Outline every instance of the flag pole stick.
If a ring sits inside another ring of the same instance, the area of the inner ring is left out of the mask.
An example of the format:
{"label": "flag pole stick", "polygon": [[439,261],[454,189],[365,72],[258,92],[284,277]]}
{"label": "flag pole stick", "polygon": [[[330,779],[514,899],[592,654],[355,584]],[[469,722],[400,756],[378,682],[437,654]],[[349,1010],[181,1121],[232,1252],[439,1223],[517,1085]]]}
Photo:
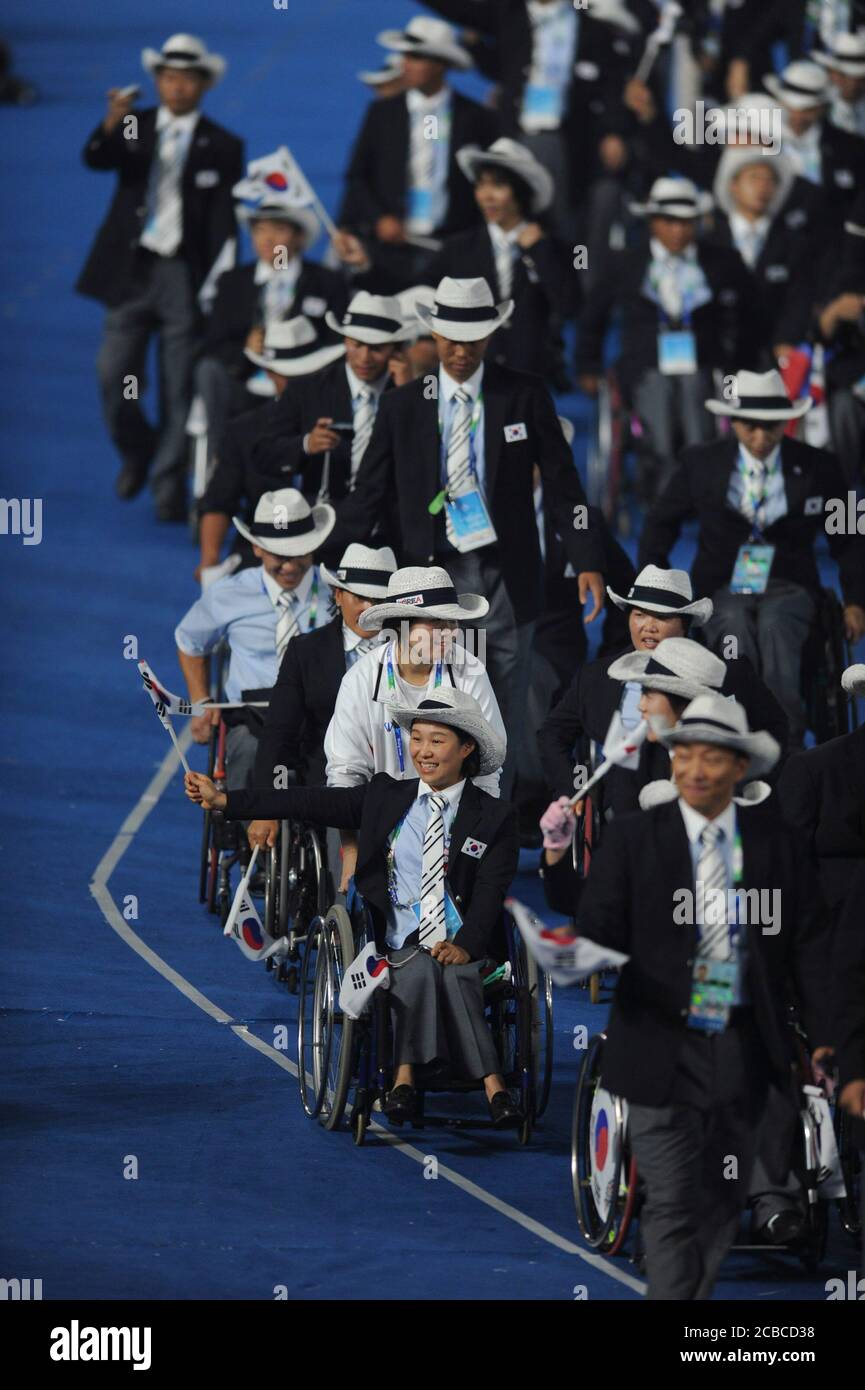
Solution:
{"label": "flag pole stick", "polygon": [[180,746],[169,717],[166,713],[165,718],[165,726],[168,731],[180,761],[186,773],[189,774],[191,770],[184,754]]}
{"label": "flag pole stick", "polygon": [[245,873],[238,884],[229,914],[224,927],[224,936],[230,936],[232,932],[241,900],[247,889],[256,862],[259,846],[254,847]]}

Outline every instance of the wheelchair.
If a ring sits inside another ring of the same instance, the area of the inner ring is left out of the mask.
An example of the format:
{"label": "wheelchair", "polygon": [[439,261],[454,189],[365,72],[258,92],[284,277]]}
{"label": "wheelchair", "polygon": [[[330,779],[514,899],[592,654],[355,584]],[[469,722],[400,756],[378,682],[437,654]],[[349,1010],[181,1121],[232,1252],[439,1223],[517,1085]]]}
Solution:
{"label": "wheelchair", "polygon": [[[392,1082],[392,1037],[387,990],[376,990],[369,1009],[358,1021],[345,1016],[339,1006],[339,994],[345,970],[366,941],[372,943],[371,924],[363,900],[352,890],[348,910],[337,903],[311,927],[302,966],[298,1023],[299,1092],[304,1111],[330,1131],[339,1129],[347,1115],[355,1144],[363,1145],[374,1113],[380,1111]],[[546,1107],[551,1087],[553,1041],[551,984],[529,957],[510,914],[503,913],[506,963],[484,980],[485,1005],[506,1085],[525,1116],[517,1134],[521,1145],[529,1142],[535,1123]],[[427,1124],[453,1127],[484,1126],[490,1122],[430,1116],[425,1109],[426,1096],[430,1091],[464,1093],[481,1089],[481,1082],[448,1080],[417,1083],[418,1110],[411,1127],[421,1129]]]}
{"label": "wheelchair", "polygon": [[[603,1086],[602,1069],[606,1032],[591,1037],[578,1077],[572,1120],[571,1147],[572,1189],[580,1231],[588,1245],[610,1255],[622,1253],[639,1214],[642,1198],[636,1161],[628,1144],[628,1104]],[[800,1181],[806,1221],[805,1240],[792,1246],[737,1241],[732,1249],[763,1254],[795,1253],[809,1275],[816,1275],[826,1251],[830,1204],[819,1191],[825,1174],[821,1168],[818,1125],[806,1096],[800,1108],[801,1129],[795,1171]],[[839,1204],[843,1223],[855,1241],[858,1237],[855,1191],[844,1172],[848,1195]],[[638,1227],[631,1257],[638,1263],[643,1259]],[[854,1155],[848,1139],[846,1149],[846,1164],[853,1165]],[[835,1113],[835,1126],[844,1124]],[[842,1149],[842,1171],[845,1160]]]}
{"label": "wheelchair", "polygon": [[834,590],[825,588],[820,591],[817,614],[802,653],[802,668],[801,687],[806,709],[807,724],[819,744],[852,731],[857,725],[856,700],[849,700],[841,688],[841,676],[845,668],[853,663],[852,647],[845,635],[842,604]]}
{"label": "wheelchair", "polygon": [[298,993],[301,968],[301,947],[308,943],[312,925],[323,918],[332,896],[332,884],[327,859],[326,844],[314,827],[292,820],[282,820],[279,824],[276,844],[268,850],[264,868],[264,928],[274,938],[287,937],[286,951],[277,961],[269,957],[265,964],[268,971],[275,971],[277,980],[286,985],[291,994]]}

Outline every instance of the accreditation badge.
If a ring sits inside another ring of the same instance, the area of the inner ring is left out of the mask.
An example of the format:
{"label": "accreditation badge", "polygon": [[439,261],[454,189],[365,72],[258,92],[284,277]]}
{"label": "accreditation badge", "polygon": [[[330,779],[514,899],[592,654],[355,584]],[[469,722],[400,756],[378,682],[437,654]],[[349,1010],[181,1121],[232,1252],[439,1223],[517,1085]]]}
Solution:
{"label": "accreditation badge", "polygon": [[696,341],[693,332],[686,330],[677,331],[665,330],[658,333],[658,368],[663,375],[681,375],[694,373],[697,369]]}
{"label": "accreditation badge", "polygon": [[490,518],[483,496],[478,488],[474,488],[459,496],[445,499],[445,505],[451,529],[451,540],[457,550],[462,554],[496,542],[497,535]]}
{"label": "accreditation badge", "polygon": [[729,587],[732,593],[757,595],[765,593],[770,576],[775,552],[775,545],[750,543],[740,546]]}
{"label": "accreditation badge", "polygon": [[728,962],[697,957],[694,963],[687,1026],[694,1030],[711,1033],[724,1031],[727,1026],[736,991],[738,975],[738,965],[736,961]]}

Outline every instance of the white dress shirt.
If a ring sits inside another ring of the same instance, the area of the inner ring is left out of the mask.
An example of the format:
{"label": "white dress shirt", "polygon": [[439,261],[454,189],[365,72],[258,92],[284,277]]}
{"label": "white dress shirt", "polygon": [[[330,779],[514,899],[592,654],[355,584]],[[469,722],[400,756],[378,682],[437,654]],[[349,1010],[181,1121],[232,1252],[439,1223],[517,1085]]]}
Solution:
{"label": "white dress shirt", "polygon": [[796,173],[815,185],[822,184],[822,155],[820,142],[822,126],[822,122],[816,122],[804,134],[796,136],[785,122],[783,137],[782,151],[789,159]]}
{"label": "white dress shirt", "polygon": [[726,500],[728,505],[743,515],[748,521],[752,520],[750,512],[745,506],[745,473],[762,474],[765,480],[765,487],[761,509],[763,513],[762,530],[787,514],[788,508],[785,484],[780,461],[780,444],[775,448],[766,460],[758,460],[740,443],[736,466],[731,476]]}
{"label": "white dress shirt", "polygon": [[712,293],[698,259],[696,246],[692,244],[682,253],[678,255],[671,253],[654,236],[650,241],[650,260],[641,292],[660,306],[670,320],[678,321],[712,299]]}
{"label": "white dress shirt", "polygon": [[[393,661],[396,690],[389,693],[385,664],[393,643],[389,642],[358,659],[342,680],[333,715],[325,735],[324,748],[327,760],[327,785],[344,787],[359,785],[370,780],[375,773],[384,772],[399,780],[417,776],[409,752],[410,733],[403,730],[402,739],[405,767],[400,770],[396,738],[386,705],[389,700],[415,709],[423,698],[435,698],[435,671],[431,672],[427,687],[415,686],[401,679],[395,657]],[[501,738],[506,741],[506,734],[497,701],[485,667],[473,654],[463,651],[452,665],[444,665],[441,684],[466,691],[476,698],[486,719]],[[481,788],[498,798],[500,770],[474,779]]]}
{"label": "white dress shirt", "polygon": [[[139,245],[162,256],[173,256],[179,248],[183,235],[182,212],[182,179],[183,169],[200,115],[199,109],[176,117],[164,106],[160,106],[157,112],[155,129],[157,138],[148,182],[146,218]],[[172,157],[168,157],[176,138],[177,142]]]}
{"label": "white dress shirt", "polygon": [[286,318],[294,302],[297,284],[302,268],[302,261],[300,255],[294,255],[286,266],[278,268],[266,261],[259,260],[256,264],[254,275],[255,286],[264,287],[263,303],[264,307],[264,320],[266,325]]}
{"label": "white dress shirt", "polygon": [[408,216],[405,224],[410,234],[429,235],[443,224],[447,215],[449,199],[448,189],[452,96],[451,90],[446,84],[440,92],[428,97],[418,90],[409,90],[405,95],[409,115]]}
{"label": "white dress shirt", "polygon": [[741,213],[733,211],[729,218],[731,233],[736,248],[748,267],[753,269],[761,253],[771,226],[771,219],[767,214],[755,220],[744,217]]}
{"label": "white dress shirt", "polygon": [[544,5],[535,0],[527,0],[526,7],[531,28],[532,53],[523,97],[520,123],[523,130],[529,134],[558,129],[565,113],[565,104],[573,71],[579,36],[579,16],[571,0],[556,0]]}
{"label": "white dress shirt", "polygon": [[[387,640],[384,633],[370,634],[358,634],[343,621],[342,627],[343,647],[346,657],[347,669],[351,668],[367,651]],[[365,647],[362,653],[358,649],[362,643],[371,645]]]}
{"label": "white dress shirt", "polygon": [[514,227],[505,232],[497,223],[488,223],[487,228],[492,246],[498,282],[499,298],[503,300],[510,298],[512,293],[514,265],[520,254],[521,249],[517,240],[527,224],[522,220]]}

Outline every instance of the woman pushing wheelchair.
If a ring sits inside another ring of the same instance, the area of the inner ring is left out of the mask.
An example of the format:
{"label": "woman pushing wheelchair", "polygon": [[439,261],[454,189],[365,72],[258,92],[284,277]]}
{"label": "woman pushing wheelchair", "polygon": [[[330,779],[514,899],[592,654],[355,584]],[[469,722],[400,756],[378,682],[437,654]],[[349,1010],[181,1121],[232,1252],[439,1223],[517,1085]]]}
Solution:
{"label": "woman pushing wheelchair", "polygon": [[493,772],[503,764],[506,748],[470,693],[444,687],[412,709],[389,705],[392,719],[405,738],[417,777],[400,780],[383,773],[356,787],[219,792],[207,776],[193,772],[186,776],[187,797],[234,820],[295,818],[359,832],[356,885],[370,909],[378,951],[386,952],[391,966],[390,1002],[395,1032],[395,1076],[384,1110],[393,1120],[410,1120],[416,1111],[415,1067],[447,1069],[465,1079],[482,1080],[494,1126],[501,1128],[518,1127],[523,1117],[506,1090],[493,1040],[484,1017],[483,978],[505,951],[500,936],[504,900],[518,866],[519,844],[515,810],[476,786],[473,779]]}

